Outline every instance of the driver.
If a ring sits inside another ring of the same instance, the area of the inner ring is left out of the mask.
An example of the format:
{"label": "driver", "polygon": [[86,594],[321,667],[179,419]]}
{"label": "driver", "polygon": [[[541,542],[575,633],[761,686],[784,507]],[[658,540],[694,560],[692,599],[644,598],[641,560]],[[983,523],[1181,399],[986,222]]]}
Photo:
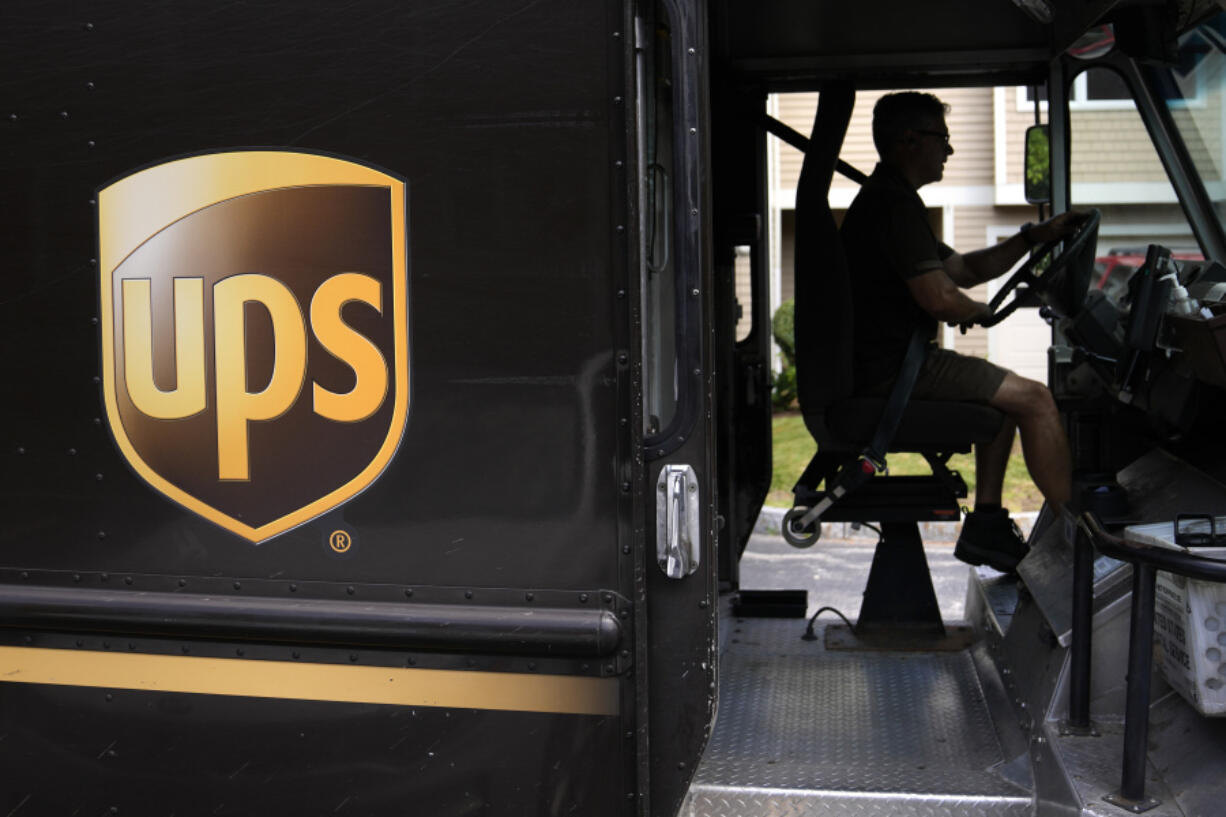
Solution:
{"label": "driver", "polygon": [[[883,96],[874,107],[872,130],[880,161],[846,213],[841,229],[852,279],[856,384],[858,394],[888,396],[915,328],[923,327],[935,341],[939,321],[966,325],[992,314],[987,304],[970,299],[962,290],[1005,274],[1034,246],[1073,233],[1082,214],[1066,212],[990,247],[961,255],[937,240],[917,188],[942,178],[945,161],[953,154],[945,119],[949,106],[929,93],[905,92]],[[1071,492],[1071,463],[1068,444],[1052,394],[1044,384],[1024,378],[982,359],[933,347],[920,371],[913,393],[914,398],[980,402],[1002,411],[1008,419],[993,442],[975,446],[976,473],[975,509],[966,516],[955,551],[956,558],[974,565],[985,564],[1004,572],[1012,572],[1026,552],[1026,545],[1001,502],[1005,470],[1016,431],[1020,431],[1025,462],[1035,484],[1054,511],[1063,507]]]}

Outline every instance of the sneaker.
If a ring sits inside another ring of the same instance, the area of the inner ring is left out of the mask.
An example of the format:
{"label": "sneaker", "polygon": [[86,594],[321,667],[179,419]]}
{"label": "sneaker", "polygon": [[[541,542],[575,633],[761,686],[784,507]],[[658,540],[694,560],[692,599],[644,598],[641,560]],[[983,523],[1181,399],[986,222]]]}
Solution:
{"label": "sneaker", "polygon": [[966,514],[956,546],[954,554],[957,559],[972,565],[986,565],[1005,573],[1013,573],[1028,549],[1019,529],[1009,516],[1007,508],[991,511],[973,511]]}

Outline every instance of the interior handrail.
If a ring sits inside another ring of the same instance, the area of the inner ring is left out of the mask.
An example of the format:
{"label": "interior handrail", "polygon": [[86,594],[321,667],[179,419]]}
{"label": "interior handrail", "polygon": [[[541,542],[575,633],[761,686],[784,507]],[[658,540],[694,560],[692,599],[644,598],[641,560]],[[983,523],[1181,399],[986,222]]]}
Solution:
{"label": "interior handrail", "polygon": [[1095,734],[1089,713],[1093,613],[1094,550],[1133,565],[1129,650],[1126,680],[1125,727],[1120,790],[1105,797],[1109,802],[1138,813],[1158,805],[1160,801],[1145,795],[1146,756],[1153,652],[1153,636],[1156,607],[1156,574],[1159,569],[1201,581],[1226,583],[1226,561],[1124,539],[1107,532],[1093,512],[1085,512],[1078,520],[1074,554],[1072,643],[1070,653],[1069,705],[1065,731],[1075,734]]}
{"label": "interior handrail", "polygon": [[1092,513],[1087,512],[1079,519],[1079,526],[1084,526],[1096,549],[1110,557],[1135,564],[1139,562],[1147,563],[1157,569],[1199,580],[1218,583],[1226,583],[1226,560],[1193,554],[1185,551],[1165,548],[1127,540],[1109,533]]}

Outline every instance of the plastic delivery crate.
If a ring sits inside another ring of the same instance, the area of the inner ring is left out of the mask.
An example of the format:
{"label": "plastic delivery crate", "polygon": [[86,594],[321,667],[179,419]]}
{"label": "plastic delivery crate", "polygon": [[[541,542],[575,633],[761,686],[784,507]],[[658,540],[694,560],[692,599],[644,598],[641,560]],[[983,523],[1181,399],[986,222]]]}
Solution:
{"label": "plastic delivery crate", "polygon": [[[1159,667],[1166,681],[1203,715],[1226,716],[1226,584],[1200,581],[1162,571],[1157,571],[1154,634],[1161,648]],[[1226,546],[1186,547],[1176,544],[1175,522],[1164,522],[1127,527],[1123,538],[1136,542],[1178,550],[1204,557],[1226,560]],[[1211,531],[1207,520],[1191,520],[1186,518],[1178,524],[1181,533],[1207,534]],[[1214,522],[1219,542],[1226,534],[1226,517],[1217,517]]]}

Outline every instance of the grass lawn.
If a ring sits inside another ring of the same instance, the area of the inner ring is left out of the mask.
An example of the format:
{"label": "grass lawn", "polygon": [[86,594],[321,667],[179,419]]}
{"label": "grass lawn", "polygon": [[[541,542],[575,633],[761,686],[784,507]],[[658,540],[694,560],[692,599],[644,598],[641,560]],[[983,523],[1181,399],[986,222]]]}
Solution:
{"label": "grass lawn", "polygon": [[[806,429],[799,413],[776,413],[772,420],[773,436],[773,471],[771,488],[765,504],[790,508],[792,501],[791,490],[797,479],[816,451],[816,445]],[[1041,496],[1029,477],[1023,461],[1019,443],[1015,442],[1005,479],[1003,504],[1013,511],[1037,511],[1042,503]],[[926,461],[918,454],[899,453],[888,456],[888,465],[891,473],[901,475],[929,473]],[[960,471],[968,486],[969,494],[966,504],[969,508],[973,503],[975,484],[974,458],[972,454],[959,454],[952,457],[949,462],[950,469]]]}

